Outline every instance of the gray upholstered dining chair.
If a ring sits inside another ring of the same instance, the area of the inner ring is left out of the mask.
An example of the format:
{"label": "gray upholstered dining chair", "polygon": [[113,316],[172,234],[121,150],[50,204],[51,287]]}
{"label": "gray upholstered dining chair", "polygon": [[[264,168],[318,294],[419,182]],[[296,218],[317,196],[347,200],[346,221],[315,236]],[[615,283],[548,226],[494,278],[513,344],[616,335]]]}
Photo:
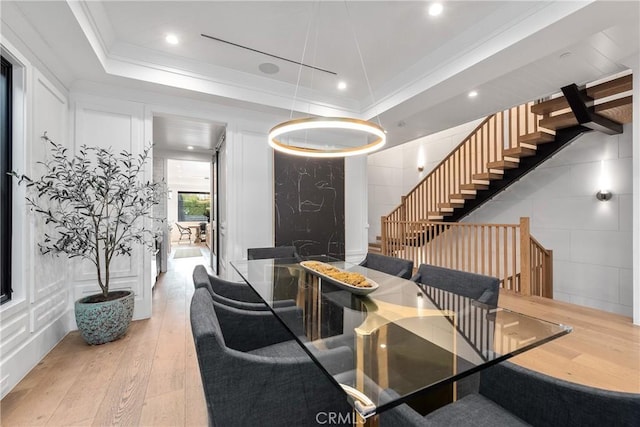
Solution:
{"label": "gray upholstered dining chair", "polygon": [[[285,353],[265,352],[264,348],[260,347],[263,343],[248,339],[243,331],[256,326],[230,322],[222,319],[236,309],[219,304],[213,300],[210,293],[205,288],[196,288],[191,303],[191,325],[207,406],[210,425],[222,426],[239,425],[255,425],[286,426],[295,425],[310,426],[318,424],[318,414],[342,414],[341,420],[350,420],[351,408],[348,404],[345,396],[301,348],[295,354],[290,349]],[[324,351],[322,357],[345,361],[353,354],[346,346]],[[254,338],[259,334],[251,334]]]}
{"label": "gray upholstered dining chair", "polygon": [[480,393],[468,395],[423,417],[405,404],[395,410],[381,414],[381,427],[434,426],[519,426],[523,425],[577,427],[613,425],[618,426],[637,426],[640,419],[640,394],[610,391],[581,385],[548,376],[519,366],[509,362],[502,362],[480,372]]}
{"label": "gray upholstered dining chair", "polygon": [[[240,309],[249,310],[268,310],[267,306],[261,299],[256,292],[251,289],[246,283],[238,282],[232,282],[224,280],[209,274],[203,265],[197,265],[194,269],[192,276],[195,288],[202,287],[206,288],[217,302]],[[295,305],[295,301],[287,298],[286,300],[274,301],[273,307],[287,307]]]}
{"label": "gray upholstered dining chair", "polygon": [[286,259],[292,259],[301,260],[294,246],[279,246],[276,247],[248,248],[247,253],[249,260],[266,259],[274,258],[275,259],[285,258]]}
{"label": "gray upholstered dining chair", "polygon": [[490,306],[497,307],[498,303],[499,291],[500,282],[498,278],[441,267],[425,264],[421,264],[418,269],[417,273],[411,278],[412,281],[452,292],[475,300]]}
{"label": "gray upholstered dining chair", "polygon": [[383,272],[388,274],[407,279],[411,278],[413,271],[413,261],[369,252],[364,259],[359,265],[368,268]]}

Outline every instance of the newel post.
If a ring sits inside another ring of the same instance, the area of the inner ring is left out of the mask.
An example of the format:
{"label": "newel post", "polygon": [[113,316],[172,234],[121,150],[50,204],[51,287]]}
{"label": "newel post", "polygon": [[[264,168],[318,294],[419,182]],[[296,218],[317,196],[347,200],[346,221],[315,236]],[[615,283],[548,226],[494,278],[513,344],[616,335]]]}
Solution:
{"label": "newel post", "polygon": [[386,217],[382,215],[381,220],[381,253],[384,255],[388,255],[387,244],[387,240],[388,234],[387,225],[385,222]]}
{"label": "newel post", "polygon": [[520,231],[520,293],[524,295],[531,295],[531,257],[530,250],[531,246],[530,231],[530,223],[528,217],[521,217],[519,225]]}
{"label": "newel post", "polygon": [[400,227],[399,239],[399,242],[405,242],[406,229],[407,225],[407,209],[406,202],[407,196],[401,196],[400,215],[399,227]]}

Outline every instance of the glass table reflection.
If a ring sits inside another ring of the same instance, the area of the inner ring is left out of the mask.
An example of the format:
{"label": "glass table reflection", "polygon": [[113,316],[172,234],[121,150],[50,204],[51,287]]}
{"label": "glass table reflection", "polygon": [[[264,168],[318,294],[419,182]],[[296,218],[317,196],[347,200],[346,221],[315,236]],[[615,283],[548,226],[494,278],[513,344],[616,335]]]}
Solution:
{"label": "glass table reflection", "polygon": [[[294,259],[235,261],[231,263],[235,270],[259,295],[321,369],[346,393],[355,410],[365,419],[405,402],[415,403],[418,396],[428,393],[432,402],[426,404],[426,411],[456,399],[454,382],[494,364],[568,333],[571,328],[496,307],[490,307],[462,296],[345,262],[323,257],[311,257],[348,271],[361,273],[380,286],[367,296],[356,295],[305,269]],[[352,350],[351,359],[329,364],[319,354],[329,345],[344,345]],[[279,311],[273,307],[275,301],[293,299],[300,309],[297,317],[279,316]],[[341,366],[339,373],[334,366]],[[295,334],[302,329],[303,335]]]}

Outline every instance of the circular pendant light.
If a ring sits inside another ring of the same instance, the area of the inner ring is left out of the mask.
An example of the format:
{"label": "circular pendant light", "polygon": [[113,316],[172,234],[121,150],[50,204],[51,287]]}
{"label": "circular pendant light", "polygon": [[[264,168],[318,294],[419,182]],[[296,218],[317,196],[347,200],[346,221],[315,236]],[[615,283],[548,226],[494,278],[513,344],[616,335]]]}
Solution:
{"label": "circular pendant light", "polygon": [[[378,124],[363,120],[346,117],[311,117],[296,119],[292,119],[303,66],[318,70],[327,71],[313,66],[305,65],[304,60],[313,19],[309,19],[301,60],[297,63],[299,67],[298,76],[292,104],[290,120],[278,124],[269,131],[268,144],[275,150],[293,155],[311,157],[342,157],[366,154],[378,150],[386,144],[386,133],[382,127],[378,116]],[[366,83],[374,106],[375,101],[370,83],[347,3],[345,0],[345,8],[357,50],[358,55]],[[313,8],[316,12],[320,2],[318,1]],[[346,89],[346,84],[342,83],[342,89]]]}
{"label": "circular pendant light", "polygon": [[[341,117],[314,117],[312,118],[296,119],[281,123],[272,128],[269,133],[269,145],[276,150],[293,155],[312,157],[342,157],[366,154],[377,150],[386,144],[386,135],[383,128],[373,123],[357,119]],[[294,140],[290,143],[284,143],[280,137],[292,134],[299,131],[309,131],[319,129],[344,130],[362,133],[363,137],[373,136],[375,139],[371,142],[367,139],[365,143],[353,146],[312,148],[306,144],[306,139]]]}

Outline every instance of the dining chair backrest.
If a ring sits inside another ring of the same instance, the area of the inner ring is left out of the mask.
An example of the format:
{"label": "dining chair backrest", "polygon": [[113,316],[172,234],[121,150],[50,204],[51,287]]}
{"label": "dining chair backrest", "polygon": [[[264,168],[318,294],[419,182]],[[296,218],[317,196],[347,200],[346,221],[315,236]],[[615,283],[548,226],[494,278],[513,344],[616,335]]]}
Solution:
{"label": "dining chair backrest", "polygon": [[465,425],[486,426],[511,425],[515,426],[530,425],[545,427],[561,426],[566,427],[595,427],[612,425],[623,427],[636,427],[640,418],[640,394],[605,390],[573,383],[528,369],[507,361],[503,361],[480,372],[480,384],[479,393],[466,396],[423,417],[406,404],[398,406],[395,410],[384,412],[380,415],[380,424],[389,427],[399,427],[449,425]]}
{"label": "dining chair backrest", "polygon": [[[340,413],[341,425],[349,425],[351,409],[345,397],[312,360],[307,354],[303,353],[299,356],[267,356],[233,349],[227,346],[227,335],[234,335],[234,330],[228,333],[222,329],[217,310],[232,310],[215,302],[208,291],[202,287],[195,290],[191,303],[191,325],[209,417],[209,424],[217,426],[267,424],[271,426],[308,425],[317,425],[320,420],[317,414]],[[341,348],[334,352],[346,351]]]}
{"label": "dining chair backrest", "polygon": [[628,426],[638,426],[640,421],[640,394],[605,390],[570,382],[528,369],[509,362],[503,362],[481,371],[480,394],[491,400],[528,423],[538,426],[601,426],[605,425]]}
{"label": "dining chair backrest", "polygon": [[[212,294],[212,298],[219,303],[240,309],[261,311],[268,310],[267,306],[253,289],[247,284],[243,282],[232,282],[221,279],[208,273],[206,269],[203,265],[197,265],[194,269],[192,276],[195,288],[204,287]],[[273,301],[272,306],[276,308],[295,306],[295,301],[291,299],[282,299],[284,300]]]}
{"label": "dining chair backrest", "polygon": [[388,274],[407,279],[411,278],[413,271],[413,261],[374,253],[368,253],[364,260],[360,264],[361,266],[383,272]]}
{"label": "dining chair backrest", "polygon": [[497,307],[498,303],[499,291],[500,282],[498,278],[457,270],[426,264],[421,264],[418,269],[417,273],[410,279],[416,282],[448,291],[464,296],[493,307]]}
{"label": "dining chair backrest", "polygon": [[250,248],[247,250],[248,260],[268,259],[272,258],[277,259],[281,258],[294,259],[299,259],[295,246],[279,246],[276,247]]}

